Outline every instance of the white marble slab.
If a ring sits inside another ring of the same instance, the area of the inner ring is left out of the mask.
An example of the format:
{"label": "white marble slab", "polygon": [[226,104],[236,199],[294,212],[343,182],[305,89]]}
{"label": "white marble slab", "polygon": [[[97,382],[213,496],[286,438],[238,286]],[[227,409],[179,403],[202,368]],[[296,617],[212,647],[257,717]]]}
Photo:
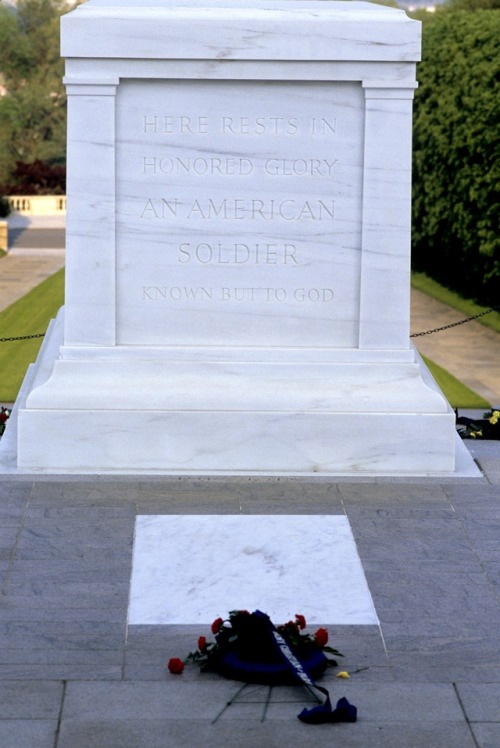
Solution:
{"label": "white marble slab", "polygon": [[277,623],[293,618],[296,613],[302,613],[310,623],[327,623],[341,625],[379,624],[349,523],[345,516],[299,515],[278,516],[208,515],[153,515],[137,516],[128,620],[129,624],[206,624],[234,609],[263,610]]}

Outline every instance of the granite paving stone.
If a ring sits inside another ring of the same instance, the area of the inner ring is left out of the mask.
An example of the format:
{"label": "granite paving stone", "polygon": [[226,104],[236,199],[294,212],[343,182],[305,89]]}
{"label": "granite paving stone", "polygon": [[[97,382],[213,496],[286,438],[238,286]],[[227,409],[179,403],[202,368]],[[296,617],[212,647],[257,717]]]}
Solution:
{"label": "granite paving stone", "polygon": [[303,748],[313,742],[315,748],[330,748],[336,744],[352,748],[430,748],[476,748],[468,726],[453,723],[403,725],[399,724],[385,725],[369,722],[346,725],[322,725],[313,727],[300,723],[297,719],[284,721],[267,721],[260,723],[256,720],[221,721],[214,726],[204,721],[193,720],[189,723],[179,720],[146,721],[140,724],[132,722],[94,721],[86,725],[74,720],[68,720],[63,723],[57,748],[136,748],[141,745],[150,748],[178,748],[183,745],[192,748],[220,748],[226,746],[233,748],[284,748]]}
{"label": "granite paving stone", "polygon": [[[79,477],[72,481],[66,478],[59,481],[35,481],[30,498],[34,501],[43,501],[47,507],[52,504],[59,506],[66,504],[73,506],[97,507],[104,506],[115,507],[118,500],[121,505],[125,504],[134,505],[137,500],[140,488],[137,482],[110,480],[102,482],[94,478],[86,480]],[[67,491],[70,485],[71,490]]]}
{"label": "granite paving stone", "polygon": [[11,502],[19,501],[19,503],[25,504],[30,497],[33,486],[33,481],[31,480],[24,482],[18,481],[0,482],[0,498],[2,506],[6,502],[13,501]]}
{"label": "granite paving stone", "polygon": [[[171,676],[175,681],[167,680],[160,682],[95,682],[89,683],[71,682],[67,684],[62,719],[133,719],[190,718],[193,714],[193,704],[196,703],[196,719],[214,720],[220,711],[237,692],[241,684],[224,680],[211,680],[207,689],[200,688],[200,683],[182,680],[182,676]],[[372,684],[351,681],[338,681],[332,698],[345,696],[353,703],[358,704],[364,720],[378,720],[386,722],[462,722],[463,713],[452,684],[404,684],[382,683],[375,690]],[[291,687],[289,691],[291,702],[284,699],[283,694],[279,695],[276,703],[272,697],[266,719],[286,720],[294,717],[299,709],[311,702],[310,695],[302,690]],[[237,719],[241,716],[239,710],[229,708],[224,713],[224,719]],[[301,697],[296,698],[298,689]]]}
{"label": "granite paving stone", "polygon": [[391,526],[391,522],[400,520],[407,521],[415,520],[419,521],[430,520],[445,520],[457,518],[456,512],[447,501],[442,505],[433,507],[427,503],[416,507],[413,502],[408,502],[394,503],[390,505],[381,506],[376,503],[372,506],[361,504],[356,504],[348,503],[344,500],[343,504],[348,506],[348,512],[352,521],[377,522],[380,520],[388,520],[385,526]]}
{"label": "granite paving stone", "polygon": [[146,500],[139,502],[137,515],[176,515],[180,514],[193,515],[201,515],[224,514],[233,515],[240,514],[240,505],[237,499],[233,499],[230,503],[224,502],[217,504],[213,502],[196,499],[192,500],[182,500],[174,499],[166,504],[162,502]]}
{"label": "granite paving stone", "polygon": [[96,546],[88,547],[82,540],[72,543],[69,538],[64,542],[53,542],[50,538],[32,539],[28,543],[23,536],[16,550],[16,559],[27,560],[36,560],[40,561],[60,559],[63,566],[65,561],[77,558],[87,562],[107,564],[117,561],[129,562],[132,549],[132,542],[125,546],[121,544],[117,546],[110,545],[102,547]]}
{"label": "granite paving stone", "polygon": [[1,548],[0,546],[0,562],[10,562],[12,558],[15,551],[15,548]]}
{"label": "granite paving stone", "polygon": [[44,638],[71,636],[87,636],[91,634],[96,637],[102,638],[103,640],[126,636],[126,629],[125,622],[116,623],[74,620],[70,622],[51,621],[53,622],[0,622],[0,637],[6,637],[10,635],[14,637],[18,637],[40,636]]}
{"label": "granite paving stone", "polygon": [[42,539],[46,538],[63,543],[66,536],[70,536],[73,540],[78,539],[81,543],[90,542],[95,546],[103,545],[107,542],[114,542],[118,539],[124,542],[133,535],[134,523],[134,518],[118,519],[108,519],[104,522],[100,517],[83,516],[82,512],[82,517],[77,521],[73,518],[69,519],[57,518],[40,519],[28,516],[24,522],[23,535]]}
{"label": "granite paving stone", "polygon": [[1,561],[0,562],[0,575],[3,579],[4,574],[9,570],[11,566],[11,562],[7,560],[3,560]]}
{"label": "granite paving stone", "polygon": [[81,522],[85,523],[94,522],[105,522],[111,525],[121,520],[127,528],[127,522],[134,521],[137,511],[135,503],[127,505],[121,505],[75,506],[71,505],[47,506],[39,502],[35,503],[31,502],[27,512],[28,522],[34,518],[38,522],[44,521],[55,522]]}
{"label": "granite paving stone", "polygon": [[123,565],[111,565],[107,568],[101,568],[98,564],[84,563],[78,560],[65,564],[63,569],[58,563],[45,562],[40,569],[40,564],[30,561],[17,561],[15,558],[11,565],[10,579],[13,585],[17,583],[21,584],[26,580],[32,580],[35,572],[39,582],[50,584],[54,583],[61,585],[84,584],[88,593],[89,582],[103,582],[124,583],[128,585],[130,577],[130,570]]}
{"label": "granite paving stone", "polygon": [[11,647],[0,649],[0,665],[14,664],[51,665],[63,664],[96,666],[109,665],[122,665],[124,647],[120,646],[115,649],[92,649],[88,648],[76,649],[69,649],[61,647],[56,649],[23,647],[18,649]]}
{"label": "granite paving stone", "polygon": [[496,541],[497,543],[500,536],[500,512],[497,517],[491,516],[485,517],[478,513],[472,516],[468,515],[463,518],[464,526],[468,535],[475,546],[479,543],[484,542]]}
{"label": "granite paving stone", "polygon": [[495,585],[497,594],[500,594],[500,577],[500,560],[497,562],[494,561],[489,563],[485,571],[490,582]]}
{"label": "granite paving stone", "polygon": [[500,744],[500,722],[490,723],[492,722],[479,722],[477,723],[472,723],[471,726],[472,731],[477,744],[477,748],[497,748]]}
{"label": "granite paving stone", "polygon": [[111,579],[125,577],[129,580],[130,574],[130,569],[119,560],[113,558],[107,565],[102,562],[92,558],[86,559],[78,558],[65,560],[64,565],[57,559],[45,559],[42,565],[37,560],[23,559],[15,558],[12,562],[12,569],[14,573],[23,574],[30,577],[34,574],[44,577],[61,576],[82,572],[82,574],[88,573],[92,573],[97,576],[101,575],[105,578]]}
{"label": "granite paving stone", "polygon": [[277,515],[314,515],[318,514],[327,516],[332,515],[344,515],[345,511],[340,498],[334,497],[331,499],[318,499],[310,503],[304,502],[299,499],[284,501],[267,502],[263,500],[259,500],[255,501],[251,500],[241,502],[241,514],[254,515],[262,515],[271,513]]}
{"label": "granite paving stone", "polygon": [[500,683],[500,663],[491,665],[491,661],[476,663],[474,659],[462,658],[456,660],[455,665],[446,657],[427,655],[422,656],[417,652],[409,653],[403,653],[404,662],[400,662],[400,652],[393,657],[391,653],[391,669],[395,682],[417,683],[456,683],[464,678],[464,673],[470,683]]}
{"label": "granite paving stone", "polygon": [[[37,605],[32,598],[14,598],[10,597],[7,601],[3,600],[0,615],[2,621],[67,621],[71,622],[75,620],[96,622],[122,623],[126,614],[127,605],[123,603],[119,606],[113,606],[108,604],[105,598],[100,600],[100,607],[82,607],[82,600],[79,605],[66,606],[60,598],[55,599],[48,603],[43,598],[43,608],[40,599]],[[93,606],[97,605],[95,601],[91,601]]]}
{"label": "granite paving stone", "polygon": [[[460,572],[464,573],[481,570],[480,559],[471,547],[465,554],[456,553],[441,554],[434,556],[430,555],[426,557],[408,558],[400,555],[404,553],[404,544],[395,546],[392,556],[388,553],[375,553],[371,556],[366,554],[364,548],[360,549],[359,544],[358,549],[363,565],[366,574],[374,575],[378,573],[383,573],[386,568],[393,572],[400,570],[405,576],[419,572],[426,572],[430,575],[434,574]],[[395,559],[397,556],[401,557],[398,564]]]}
{"label": "granite paving stone", "polygon": [[196,704],[196,718],[212,720],[223,706],[234,694],[239,686],[232,681],[220,679],[211,681],[206,689],[200,688],[199,683],[188,681],[183,681],[182,676],[173,676],[161,682],[70,682],[67,686],[63,710],[63,719],[139,719],[144,720],[165,718],[168,713],[171,717],[189,719],[193,714],[193,705]]}
{"label": "granite paving stone", "polygon": [[494,541],[490,544],[486,544],[488,545],[480,547],[475,546],[474,549],[479,563],[487,569],[492,564],[496,564],[500,562],[500,545]]}
{"label": "granite paving stone", "polygon": [[472,722],[500,722],[500,684],[496,683],[473,684],[465,682],[461,682],[457,684],[458,694],[468,719]]}
{"label": "granite paving stone", "polygon": [[[480,666],[484,670],[500,672],[500,659],[498,653],[498,647],[487,646],[486,641],[470,645],[458,639],[451,643],[447,643],[440,640],[429,642],[427,649],[423,649],[424,636],[419,640],[414,637],[399,637],[394,643],[389,636],[387,644],[391,666],[397,667],[418,666],[435,668],[443,668],[453,672],[453,676],[450,680],[454,682],[464,678],[464,674],[468,673],[469,667]],[[442,682],[447,679],[444,673],[438,680]],[[494,681],[498,676],[493,676]]]}
{"label": "granite paving stone", "polygon": [[7,551],[13,548],[17,540],[21,525],[20,520],[17,523],[9,525],[0,525],[0,549]]}
{"label": "granite paving stone", "polygon": [[[490,509],[492,503],[494,507],[498,506],[500,499],[499,489],[490,485],[482,485],[473,487],[465,485],[460,481],[454,482],[443,486],[443,491],[449,499],[453,507],[469,509],[476,507],[479,511],[483,508]],[[498,451],[498,446],[495,441],[495,446]]]}
{"label": "granite paving stone", "polygon": [[489,482],[496,487],[500,485],[500,459],[491,459],[485,458],[481,461],[481,465],[483,469],[487,474]]}
{"label": "granite paving stone", "polygon": [[415,506],[425,508],[429,503],[438,508],[447,508],[446,488],[438,484],[426,485],[414,484],[410,482],[402,484],[376,483],[371,482],[367,483],[341,483],[337,485],[343,501],[357,503],[366,501],[368,507],[378,506],[382,508],[388,504],[392,504],[415,508]]}
{"label": "granite paving stone", "polygon": [[112,637],[104,637],[97,635],[87,634],[76,635],[64,634],[47,634],[42,632],[38,634],[20,634],[17,636],[14,634],[0,634],[0,647],[7,647],[20,648],[24,646],[27,650],[31,649],[52,649],[56,650],[60,648],[75,649],[79,650],[85,648],[99,650],[116,649],[123,645],[123,638],[117,635]]}
{"label": "granite paving stone", "polygon": [[97,576],[93,580],[91,572],[82,573],[80,579],[76,579],[73,572],[73,579],[55,578],[48,579],[44,577],[37,579],[30,578],[26,575],[13,572],[9,575],[9,583],[5,595],[29,597],[31,595],[38,598],[46,595],[48,599],[52,597],[57,597],[69,605],[74,597],[74,603],[81,602],[82,597],[91,595],[93,597],[106,597],[109,601],[119,599],[127,601],[129,590],[129,582],[124,580],[118,582],[108,578],[104,581]]}
{"label": "granite paving stone", "polygon": [[64,596],[64,590],[59,590],[54,594],[34,593],[27,595],[10,594],[4,591],[5,602],[19,609],[23,606],[33,614],[34,610],[43,603],[44,609],[59,608],[68,610],[73,608],[76,613],[84,605],[88,605],[92,608],[107,606],[111,609],[120,609],[126,611],[128,603],[128,595],[125,591],[121,592],[115,590],[113,585],[109,582],[104,589],[97,584],[97,589],[86,590],[85,595]]}
{"label": "granite paving stone", "polygon": [[[34,679],[42,679],[46,681],[88,681],[97,680],[102,681],[121,680],[123,676],[123,668],[119,665],[95,665],[73,664],[69,661],[63,664],[32,664],[28,663],[8,664],[2,666],[2,677],[12,680],[24,681]],[[30,708],[26,708],[27,714]]]}
{"label": "granite paving stone", "polygon": [[30,719],[58,719],[63,691],[63,683],[46,682],[41,679],[31,681],[15,682],[0,679],[0,719],[21,719],[26,718],[28,714]]}
{"label": "granite paving stone", "polygon": [[370,538],[381,538],[385,541],[389,538],[401,539],[401,542],[405,542],[407,538],[414,537],[419,543],[430,542],[446,533],[447,537],[454,541],[466,541],[464,529],[460,520],[456,515],[449,515],[445,517],[432,516],[423,518],[416,516],[407,518],[395,517],[381,517],[377,514],[371,517],[365,514],[362,523],[356,521],[356,514],[348,511],[355,533],[359,539]]}
{"label": "granite paving stone", "polygon": [[26,502],[14,501],[10,499],[5,499],[0,496],[0,525],[2,528],[11,526],[20,527],[26,510]]}
{"label": "granite paving stone", "polygon": [[[372,683],[363,683],[353,677],[349,680],[337,680],[337,684],[330,687],[332,702],[344,696],[352,703],[358,706],[359,717],[360,721],[380,721],[385,723],[398,722],[431,723],[442,722],[459,722],[463,720],[463,713],[452,684],[428,684],[380,683],[375,690]],[[301,707],[302,701],[296,693],[295,703],[285,702],[281,699],[272,699],[266,719],[291,719],[297,712],[297,706]]]}
{"label": "granite paving stone", "polygon": [[416,645],[421,646],[421,640],[427,638],[431,640],[469,640],[473,642],[487,640],[500,641],[500,631],[497,635],[497,625],[494,621],[490,621],[485,617],[478,621],[478,619],[469,621],[455,620],[435,620],[431,618],[420,617],[417,610],[413,619],[408,621],[383,621],[383,632],[386,639],[391,636],[407,636],[415,638]]}
{"label": "granite paving stone", "polygon": [[497,601],[491,596],[488,600],[488,591],[482,599],[479,590],[475,590],[471,596],[466,590],[463,595],[455,595],[451,593],[439,599],[434,599],[430,597],[423,599],[419,605],[411,605],[405,606],[405,597],[400,597],[398,601],[393,601],[389,591],[384,599],[377,598],[377,612],[379,619],[383,624],[392,622],[403,623],[412,622],[416,617],[431,624],[440,621],[453,623],[459,617],[464,624],[468,623],[472,624],[477,621],[478,611],[494,625],[500,625],[500,610]]}
{"label": "granite paving stone", "polygon": [[0,745],[6,748],[54,748],[58,724],[57,720],[41,719],[4,719],[0,721]]}

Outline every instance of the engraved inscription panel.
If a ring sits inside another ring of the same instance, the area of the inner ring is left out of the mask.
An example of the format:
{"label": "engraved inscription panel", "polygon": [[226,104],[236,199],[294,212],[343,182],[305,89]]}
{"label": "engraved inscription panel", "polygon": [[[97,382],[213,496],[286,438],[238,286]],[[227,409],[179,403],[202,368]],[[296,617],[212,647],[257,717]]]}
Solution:
{"label": "engraved inscription panel", "polygon": [[361,86],[355,83],[307,83],[207,81],[122,81],[117,92],[117,342],[126,345],[153,345],[357,347],[361,229],[363,102]]}

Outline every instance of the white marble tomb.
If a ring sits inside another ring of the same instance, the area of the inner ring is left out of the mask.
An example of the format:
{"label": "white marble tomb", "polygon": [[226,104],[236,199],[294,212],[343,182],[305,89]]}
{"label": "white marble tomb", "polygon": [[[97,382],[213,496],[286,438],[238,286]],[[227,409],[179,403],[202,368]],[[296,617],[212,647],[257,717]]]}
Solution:
{"label": "white marble tomb", "polygon": [[18,467],[24,469],[66,472],[163,472],[195,474],[286,474],[445,475],[454,471],[454,414],[409,342],[411,130],[415,67],[420,54],[420,24],[399,11],[367,3],[306,0],[173,1],[91,0],[62,18],[62,42],[68,97],[68,188],[66,300],[25,383],[18,404]]}
{"label": "white marble tomb", "polygon": [[136,518],[136,524],[128,619],[129,625],[209,624],[219,616],[224,618],[233,609],[263,610],[278,624],[294,619],[296,613],[304,614],[309,624],[326,623],[340,625],[378,625],[378,620],[349,523],[346,516],[280,515],[141,515]]}

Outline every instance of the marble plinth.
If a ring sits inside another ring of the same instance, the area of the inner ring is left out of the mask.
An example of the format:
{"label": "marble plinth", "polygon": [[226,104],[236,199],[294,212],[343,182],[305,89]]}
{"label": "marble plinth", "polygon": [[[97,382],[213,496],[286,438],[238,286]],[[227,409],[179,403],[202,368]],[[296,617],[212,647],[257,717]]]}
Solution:
{"label": "marble plinth", "polygon": [[[36,367],[31,371],[26,405],[21,401],[17,418],[19,444],[24,444],[17,461],[20,468],[67,472],[143,471],[184,474],[303,474],[414,475],[453,474],[455,448],[454,414],[419,361],[388,365],[377,363],[371,355],[366,362],[307,363],[187,362],[166,360],[152,351],[148,365],[132,356],[104,362],[98,355],[81,361],[54,360],[63,321],[62,312],[49,332]],[[422,409],[418,416],[414,412],[417,401]]]}
{"label": "marble plinth", "polygon": [[263,610],[277,624],[294,618],[296,613],[302,613],[309,623],[328,623],[340,625],[377,625],[378,621],[349,523],[345,516],[275,515],[258,516],[206,515],[201,516],[154,515],[137,517],[132,572],[128,623],[145,625],[210,623],[219,616],[224,617],[233,609]]}

